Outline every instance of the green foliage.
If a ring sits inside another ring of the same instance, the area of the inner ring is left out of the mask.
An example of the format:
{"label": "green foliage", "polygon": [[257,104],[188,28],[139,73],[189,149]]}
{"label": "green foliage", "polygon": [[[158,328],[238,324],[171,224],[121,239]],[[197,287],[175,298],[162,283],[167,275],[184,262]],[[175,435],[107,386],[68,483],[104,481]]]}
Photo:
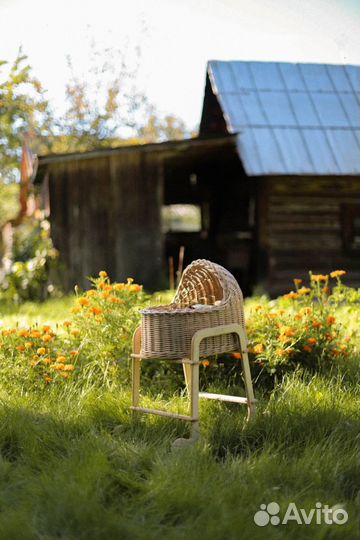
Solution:
{"label": "green foliage", "polygon": [[19,184],[12,182],[5,184],[0,178],[0,229],[8,221],[15,218],[17,216],[19,209]]}
{"label": "green foliage", "polygon": [[60,293],[52,281],[55,275],[58,252],[53,246],[49,233],[49,222],[44,219],[27,218],[14,230],[13,247],[13,262],[9,271],[0,284],[0,300],[15,303],[20,303],[29,300],[44,300],[46,297]]}
{"label": "green foliage", "polygon": [[39,80],[32,75],[30,66],[27,62],[27,58],[20,49],[16,59],[10,67],[6,61],[0,61],[0,182],[9,182],[19,178],[18,172],[21,149],[25,132],[36,134],[38,138],[44,138],[50,134],[50,115],[48,103],[44,96],[44,91]]}

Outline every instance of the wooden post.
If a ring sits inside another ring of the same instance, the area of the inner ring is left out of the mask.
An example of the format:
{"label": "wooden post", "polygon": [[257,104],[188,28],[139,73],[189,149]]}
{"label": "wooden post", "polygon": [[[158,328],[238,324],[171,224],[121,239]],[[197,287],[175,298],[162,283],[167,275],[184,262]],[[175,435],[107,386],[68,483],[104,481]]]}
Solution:
{"label": "wooden post", "polygon": [[178,265],[177,276],[177,281],[176,285],[178,286],[180,282],[183,271],[184,255],[185,248],[184,246],[180,246],[179,253]]}
{"label": "wooden post", "polygon": [[174,260],[172,256],[170,256],[169,259],[169,286],[170,290],[174,290],[175,286],[174,271]]}

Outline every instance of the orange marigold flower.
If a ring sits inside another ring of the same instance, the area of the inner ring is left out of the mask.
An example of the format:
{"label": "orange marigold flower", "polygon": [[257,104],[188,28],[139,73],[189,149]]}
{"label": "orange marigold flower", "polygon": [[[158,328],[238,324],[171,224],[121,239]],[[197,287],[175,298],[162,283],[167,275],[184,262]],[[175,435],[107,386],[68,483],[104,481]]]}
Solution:
{"label": "orange marigold flower", "polygon": [[72,330],[71,334],[75,337],[81,336],[80,335],[80,330],[76,329]]}
{"label": "orange marigold flower", "polygon": [[134,279],[130,277],[127,278],[127,283],[130,284],[134,282]]}
{"label": "orange marigold flower", "polygon": [[311,292],[311,289],[307,287],[302,287],[298,290],[298,294],[300,295],[304,295],[307,294]]}
{"label": "orange marigold flower", "polygon": [[200,363],[205,367],[208,367],[210,364],[209,360],[204,360]]}
{"label": "orange marigold flower", "polygon": [[100,277],[103,278],[107,278],[108,276],[107,272],[105,271],[100,271],[99,274]]}
{"label": "orange marigold flower", "polygon": [[330,325],[334,325],[332,324],[336,323],[336,318],[333,316],[328,316],[327,319],[327,324]]}
{"label": "orange marigold flower", "polygon": [[20,337],[29,337],[30,334],[29,331],[25,330],[21,330],[17,332],[17,335]]}
{"label": "orange marigold flower", "polygon": [[123,303],[123,300],[120,299],[114,296],[110,296],[108,299],[108,301],[112,303],[117,304]]}
{"label": "orange marigold flower", "polygon": [[23,351],[25,350],[25,346],[23,345],[18,345],[20,346],[16,346],[16,349],[19,351]]}
{"label": "orange marigold flower", "polygon": [[78,301],[79,305],[84,306],[88,306],[90,303],[88,299],[83,297],[79,298]]}
{"label": "orange marigold flower", "polygon": [[37,354],[40,355],[44,355],[46,353],[46,349],[43,347],[41,347],[37,349]]}
{"label": "orange marigold flower", "polygon": [[123,291],[125,288],[125,284],[123,283],[117,283],[113,285],[114,290],[119,291]]}
{"label": "orange marigold flower", "polygon": [[74,357],[78,356],[79,352],[80,351],[73,350],[75,351],[70,351],[70,355],[73,357]]}
{"label": "orange marigold flower", "polygon": [[322,324],[317,320],[313,320],[312,323],[312,327],[315,328],[321,328],[322,326]]}
{"label": "orange marigold flower", "polygon": [[281,333],[286,336],[288,337],[292,337],[295,336],[296,333],[294,329],[290,327],[284,327],[281,329]]}
{"label": "orange marigold flower", "polygon": [[59,355],[56,360],[59,363],[66,363],[67,360],[65,356],[63,355]]}
{"label": "orange marigold flower", "polygon": [[100,315],[98,314],[102,313],[102,309],[98,307],[94,306],[95,307],[91,307],[89,311],[95,315]]}
{"label": "orange marigold flower", "polygon": [[46,343],[52,340],[53,339],[51,335],[47,334],[46,333],[45,335],[41,337],[42,341]]}
{"label": "orange marigold flower", "polygon": [[233,352],[232,355],[233,358],[237,360],[240,360],[242,357],[240,352]]}
{"label": "orange marigold flower", "polygon": [[143,287],[141,285],[135,284],[131,284],[129,288],[130,292],[141,292]]}
{"label": "orange marigold flower", "polygon": [[307,315],[311,315],[313,312],[312,308],[308,307],[305,307],[300,310],[301,313]]}
{"label": "orange marigold flower", "polygon": [[70,364],[66,365],[63,367],[64,371],[73,371],[75,370],[75,366],[73,364]]}
{"label": "orange marigold flower", "polygon": [[313,274],[315,275],[311,275],[311,280],[317,282],[319,282],[324,281],[324,282],[328,280],[328,275],[323,275],[321,274],[317,275]]}
{"label": "orange marigold flower", "polygon": [[47,364],[45,365],[50,365],[51,363],[51,359],[49,358],[45,358],[43,359],[43,363]]}
{"label": "orange marigold flower", "polygon": [[39,331],[35,330],[36,331],[32,331],[30,335],[31,337],[35,338],[39,338],[41,337],[41,333]]}
{"label": "orange marigold flower", "polygon": [[287,294],[283,295],[283,298],[286,299],[297,299],[299,296],[298,292],[297,292],[292,291]]}
{"label": "orange marigold flower", "polygon": [[256,354],[259,354],[263,352],[264,352],[265,348],[263,344],[258,344],[253,348],[253,352]]}
{"label": "orange marigold flower", "polygon": [[276,352],[277,356],[283,357],[288,355],[287,354],[286,350],[282,349],[277,349]]}
{"label": "orange marigold flower", "polygon": [[323,292],[323,293],[329,295],[331,293],[331,289],[328,287],[326,286],[322,288]]}
{"label": "orange marigold flower", "polygon": [[70,327],[72,324],[72,322],[67,320],[63,322],[63,326],[68,327]]}
{"label": "orange marigold flower", "polygon": [[331,278],[337,278],[342,276],[346,274],[346,271],[342,270],[337,270],[330,273],[330,275]]}
{"label": "orange marigold flower", "polygon": [[293,281],[295,285],[296,286],[300,285],[303,281],[302,279],[294,278]]}
{"label": "orange marigold flower", "polygon": [[25,344],[25,348],[27,349],[31,349],[33,347],[33,343],[31,342],[26,342]]}
{"label": "orange marigold flower", "polygon": [[307,345],[306,344],[303,348],[304,351],[310,353],[312,352],[312,348]]}
{"label": "orange marigold flower", "polygon": [[50,330],[51,332],[51,327],[48,325],[44,325],[42,328],[42,332],[45,333],[49,332]]}
{"label": "orange marigold flower", "polygon": [[97,291],[94,290],[94,289],[90,289],[92,290],[88,290],[86,293],[86,296],[90,297],[94,297],[97,296]]}
{"label": "orange marigold flower", "polygon": [[307,342],[311,345],[315,345],[317,343],[317,339],[315,338],[308,338]]}
{"label": "orange marigold flower", "polygon": [[50,368],[56,370],[56,371],[60,371],[64,370],[64,365],[60,363],[55,363],[51,365],[50,364]]}
{"label": "orange marigold flower", "polygon": [[296,321],[302,320],[303,316],[301,314],[297,314],[294,316],[294,320],[298,320]]}

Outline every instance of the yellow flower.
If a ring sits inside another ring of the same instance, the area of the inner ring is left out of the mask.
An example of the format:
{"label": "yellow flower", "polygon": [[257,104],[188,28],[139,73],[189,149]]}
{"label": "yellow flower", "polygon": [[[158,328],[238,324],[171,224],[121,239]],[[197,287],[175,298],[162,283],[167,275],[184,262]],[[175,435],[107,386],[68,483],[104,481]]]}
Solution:
{"label": "yellow flower", "polygon": [[337,278],[342,276],[346,274],[346,271],[342,270],[337,270],[330,273],[330,275],[331,278]]}
{"label": "yellow flower", "polygon": [[298,287],[303,281],[302,279],[294,278],[293,281],[296,287]]}
{"label": "yellow flower", "polygon": [[299,293],[297,292],[292,291],[289,293],[284,295],[283,298],[286,299],[297,299],[299,297]]}
{"label": "yellow flower", "polygon": [[46,349],[43,347],[37,349],[37,354],[40,355],[44,355],[46,353]]}
{"label": "yellow flower", "polygon": [[26,342],[25,344],[25,348],[27,349],[31,349],[33,347],[33,343],[31,342]]}
{"label": "yellow flower", "polygon": [[80,308],[77,306],[74,307],[70,309],[72,310],[70,310],[72,314],[73,313],[76,314],[80,312]]}
{"label": "yellow flower", "polygon": [[263,344],[258,344],[253,348],[253,352],[256,354],[259,354],[263,352],[264,352],[265,348]]}
{"label": "yellow flower", "polygon": [[63,326],[68,327],[69,327],[73,324],[72,323],[71,321],[67,321],[67,320],[63,322]]}
{"label": "yellow flower", "polygon": [[317,282],[326,281],[328,280],[328,276],[326,275],[318,274],[320,275],[311,275],[311,280]]}
{"label": "yellow flower", "polygon": [[129,288],[129,291],[132,292],[138,292],[142,291],[142,286],[137,284],[131,284]]}
{"label": "yellow flower", "polygon": [[200,363],[205,367],[208,367],[210,364],[209,360],[204,360]]}
{"label": "yellow flower", "polygon": [[281,332],[284,336],[291,337],[295,336],[296,333],[295,330],[290,327],[283,327],[282,329],[281,327]]}
{"label": "yellow flower", "polygon": [[303,295],[307,294],[311,292],[311,289],[306,287],[302,287],[298,290],[298,294]]}
{"label": "yellow flower", "polygon": [[75,351],[70,351],[70,355],[73,357],[74,357],[78,356],[79,352],[80,351],[77,351],[73,350]]}
{"label": "yellow flower", "polygon": [[86,293],[86,296],[90,297],[94,297],[97,296],[97,291],[94,290],[94,289],[90,289],[92,290],[88,290]]}
{"label": "yellow flower", "polygon": [[48,334],[46,334],[42,337],[42,341],[46,343],[52,340],[52,336]]}
{"label": "yellow flower", "polygon": [[115,284],[114,284],[113,288],[115,289],[113,290],[119,291],[123,291],[125,288],[125,284],[123,283],[117,283]]}
{"label": "yellow flower", "polygon": [[134,279],[130,277],[127,278],[127,283],[130,284],[134,282]]}
{"label": "yellow flower", "polygon": [[100,271],[99,274],[100,277],[103,278],[107,278],[108,276],[107,272],[105,271]]}
{"label": "yellow flower", "polygon": [[78,303],[82,306],[86,306],[90,304],[89,300],[86,298],[82,297],[78,299]]}
{"label": "yellow flower", "polygon": [[73,364],[69,364],[64,366],[63,365],[63,370],[66,371],[74,371],[75,367]]}
{"label": "yellow flower", "polygon": [[75,329],[70,333],[75,337],[81,336],[80,335],[80,330],[76,329]]}
{"label": "yellow flower", "polygon": [[56,360],[59,363],[66,363],[67,360],[65,356],[63,355],[59,355]]}
{"label": "yellow flower", "polygon": [[35,338],[39,338],[41,337],[41,333],[39,331],[35,330],[36,331],[32,331],[30,335],[31,337]]}

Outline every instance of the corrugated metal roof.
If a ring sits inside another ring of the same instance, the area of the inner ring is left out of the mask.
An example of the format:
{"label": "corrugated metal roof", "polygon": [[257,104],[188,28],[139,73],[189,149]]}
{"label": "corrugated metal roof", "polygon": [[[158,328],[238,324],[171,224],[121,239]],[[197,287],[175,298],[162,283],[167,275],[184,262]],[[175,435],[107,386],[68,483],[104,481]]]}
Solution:
{"label": "corrugated metal roof", "polygon": [[280,174],[354,175],[360,173],[360,66],[277,63],[273,62],[211,61],[208,65],[208,72],[212,88],[220,103],[229,133],[238,133],[238,151],[248,176]]}

